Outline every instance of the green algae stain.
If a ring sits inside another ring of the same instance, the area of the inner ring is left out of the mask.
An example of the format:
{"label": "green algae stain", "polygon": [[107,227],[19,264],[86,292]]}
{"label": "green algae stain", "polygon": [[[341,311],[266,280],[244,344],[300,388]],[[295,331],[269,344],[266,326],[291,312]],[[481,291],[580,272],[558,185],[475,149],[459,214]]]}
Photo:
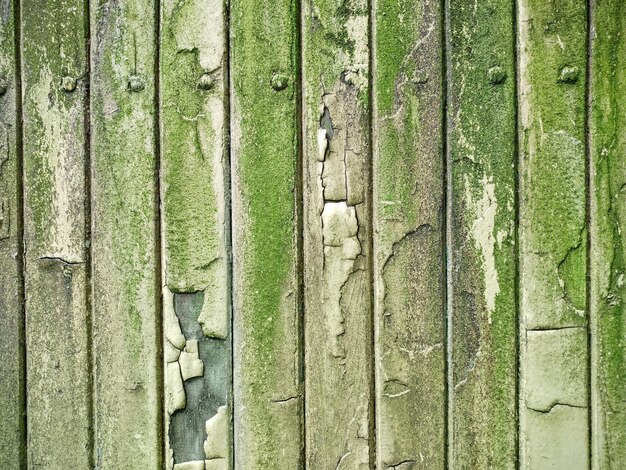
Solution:
{"label": "green algae stain", "polygon": [[[297,94],[296,3],[289,0],[278,0],[269,5],[253,0],[233,2],[231,13],[232,78],[234,86],[234,183],[236,188],[233,204],[233,223],[241,228],[235,247],[235,277],[240,289],[239,315],[234,316],[243,338],[237,347],[242,361],[239,376],[242,381],[241,398],[246,407],[245,427],[241,428],[240,439],[245,439],[245,445],[237,458],[248,468],[271,468],[279,465],[296,466],[299,453],[299,423],[292,407],[277,408],[269,402],[285,393],[293,393],[298,381],[297,371],[293,370],[293,355],[297,347],[297,330],[292,326],[297,323],[295,266],[296,262],[296,173],[298,157],[296,99]],[[272,77],[276,74],[287,76],[287,87],[277,91],[272,85]]]}
{"label": "green algae stain", "polygon": [[595,5],[593,18],[595,34],[592,43],[591,91],[593,98],[590,120],[591,147],[593,168],[591,186],[592,191],[591,238],[591,305],[593,334],[597,348],[594,352],[597,363],[595,374],[597,386],[592,409],[596,426],[592,431],[594,463],[594,469],[604,468],[613,469],[626,459],[626,390],[623,385],[626,374],[626,316],[624,312],[626,304],[626,289],[624,279],[626,272],[626,245],[623,241],[623,228],[626,217],[626,202],[624,197],[626,140],[624,136],[626,122],[624,118],[626,82],[623,74],[616,73],[623,65],[623,58],[626,51],[626,4],[618,0],[607,0]]}
{"label": "green algae stain", "polygon": [[162,111],[164,242],[167,262],[167,282],[173,292],[192,292],[206,288],[215,278],[214,270],[225,270],[225,168],[222,138],[224,113],[223,106],[223,79],[221,69],[205,70],[222,63],[219,46],[213,52],[217,57],[213,57],[205,50],[210,46],[191,37],[195,26],[191,27],[189,36],[185,36],[178,25],[180,17],[186,17],[186,9],[180,6],[166,18],[163,38],[161,67],[162,83]]}
{"label": "green algae stain", "polygon": [[[503,468],[514,468],[516,451],[515,430],[516,400],[516,315],[514,223],[515,219],[515,142],[516,138],[515,79],[514,58],[513,2],[488,1],[475,4],[453,0],[450,4],[450,53],[448,63],[450,78],[448,96],[451,108],[449,122],[452,183],[453,279],[454,310],[452,319],[455,391],[452,401],[454,407],[453,460],[455,465],[479,468],[497,465]],[[464,337],[453,332],[472,332]]]}

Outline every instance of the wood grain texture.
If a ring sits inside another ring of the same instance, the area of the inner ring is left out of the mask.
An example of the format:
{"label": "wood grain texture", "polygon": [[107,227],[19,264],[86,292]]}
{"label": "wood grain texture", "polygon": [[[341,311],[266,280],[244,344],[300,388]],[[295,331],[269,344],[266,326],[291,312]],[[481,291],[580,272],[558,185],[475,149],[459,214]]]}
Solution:
{"label": "wood grain texture", "polygon": [[517,362],[516,334],[517,328],[516,299],[515,192],[516,126],[514,5],[512,1],[492,0],[473,3],[460,0],[449,0],[447,14],[450,26],[448,50],[448,144],[451,196],[451,255],[451,310],[448,314],[451,334],[450,443],[449,464],[451,468],[486,468],[515,469],[517,454],[517,421],[516,384]]}
{"label": "wood grain texture", "polygon": [[370,179],[368,61],[368,5],[366,1],[347,2],[330,0],[317,0],[304,3],[302,14],[303,98],[303,140],[304,262],[305,314],[306,462],[308,468],[370,468],[371,372],[371,304],[369,184]]}
{"label": "wood grain texture", "polygon": [[302,464],[302,403],[300,347],[300,302],[298,271],[298,133],[297,28],[296,3],[289,0],[232,0],[230,13],[231,63],[233,218],[234,340],[234,389],[235,467],[249,470],[275,468],[300,468]]}
{"label": "wood grain texture", "polygon": [[586,219],[585,111],[587,24],[586,3],[577,1],[547,2],[536,0],[523,0],[518,3],[520,92],[520,268],[520,456],[522,469],[566,468],[574,470],[588,468],[588,399],[586,285],[587,226]]}
{"label": "wood grain texture", "polygon": [[[160,113],[161,117],[163,264],[164,289],[168,291],[164,297],[164,315],[172,314],[171,320],[177,332],[182,334],[182,342],[178,345],[166,323],[165,333],[166,405],[166,469],[186,463],[206,461],[209,468],[230,468],[231,464],[231,362],[228,200],[229,160],[225,144],[228,130],[226,82],[227,70],[225,3],[221,0],[207,2],[195,0],[177,1],[161,1]],[[227,414],[226,425],[218,429],[208,425],[210,420],[218,416],[218,409]],[[205,453],[204,439],[212,443],[219,442],[219,451]],[[190,374],[185,367],[196,363],[201,369]],[[211,435],[205,436],[210,427]]]}
{"label": "wood grain texture", "polygon": [[15,20],[15,3],[11,0],[5,0],[0,3],[0,359],[0,468],[23,468],[25,461],[25,445],[26,439],[24,425],[25,404],[24,399],[24,367],[25,355],[23,330],[24,322],[22,303],[21,209],[21,165],[19,161],[20,155],[17,148],[16,81]]}
{"label": "wood grain texture", "polygon": [[33,0],[22,0],[21,8],[24,156],[24,210],[25,290],[27,361],[28,456],[30,468],[91,468],[91,420],[88,291],[87,188],[85,113],[87,101],[88,72],[86,38],[86,9],[84,3],[76,0],[52,0],[43,4]]}
{"label": "wood grain texture", "polygon": [[157,297],[160,293],[157,279],[156,236],[156,168],[154,63],[155,59],[155,4],[150,0],[130,2],[107,2],[92,0],[90,4],[91,38],[91,136],[92,188],[93,344],[94,369],[95,461],[98,469],[119,468],[161,469],[161,393],[162,381],[160,372]]}
{"label": "wood grain texture", "polygon": [[444,301],[444,177],[443,132],[443,23],[441,1],[378,0],[375,5],[373,49],[374,146],[373,150],[374,212],[374,256],[376,359],[377,468],[406,468],[445,469],[446,388]]}
{"label": "wood grain texture", "polygon": [[592,1],[591,71],[590,148],[590,202],[591,218],[590,271],[591,279],[590,322],[592,338],[591,404],[592,408],[592,466],[593,470],[621,468],[626,460],[626,289],[624,285],[626,246],[623,233],[626,226],[626,201],[624,197],[626,177],[626,76],[623,71],[626,67],[626,2],[612,0]]}

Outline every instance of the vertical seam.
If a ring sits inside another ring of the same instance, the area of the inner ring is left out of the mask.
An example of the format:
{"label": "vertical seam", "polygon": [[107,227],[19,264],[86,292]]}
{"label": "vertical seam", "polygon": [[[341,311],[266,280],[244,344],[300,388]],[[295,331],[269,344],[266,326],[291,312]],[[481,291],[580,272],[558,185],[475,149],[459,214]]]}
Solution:
{"label": "vertical seam", "polygon": [[90,468],[94,468],[96,460],[94,455],[95,447],[95,408],[96,402],[94,398],[95,392],[95,362],[96,356],[93,350],[93,289],[92,236],[93,228],[92,205],[93,196],[92,187],[92,163],[91,106],[91,63],[92,59],[91,40],[91,28],[90,1],[85,1],[83,8],[84,19],[85,59],[85,90],[83,98],[84,154],[85,161],[84,176],[84,230],[85,244],[84,249],[86,273],[85,294],[85,313],[87,349],[88,385],[87,409],[88,429],[88,460]]}
{"label": "vertical seam", "polygon": [[161,115],[160,110],[161,102],[160,71],[161,51],[160,47],[161,27],[161,0],[154,0],[155,13],[154,20],[154,50],[155,54],[154,61],[154,147],[155,151],[154,174],[154,192],[155,268],[155,282],[156,286],[155,299],[155,334],[157,358],[156,363],[156,373],[157,383],[162,384],[157,389],[156,411],[157,415],[157,425],[156,434],[158,439],[157,450],[159,456],[157,460],[158,468],[164,468],[167,456],[165,455],[166,449],[165,442],[166,436],[164,411],[165,385],[164,361],[163,302],[162,292],[163,288],[163,274],[162,195],[161,178],[162,172],[161,131]]}
{"label": "vertical seam", "polygon": [[520,303],[520,239],[519,235],[520,219],[520,161],[520,143],[519,134],[520,130],[519,99],[519,81],[520,77],[518,51],[518,0],[513,0],[512,9],[514,85],[514,131],[515,135],[513,167],[514,175],[514,278],[515,357],[515,368],[516,372],[515,381],[514,407],[515,431],[515,468],[521,468],[520,457],[520,356],[521,352],[520,347],[521,334],[520,329],[521,312]]}
{"label": "vertical seam", "polygon": [[230,43],[230,0],[224,0],[223,6],[224,10],[224,45],[225,51],[224,56],[223,87],[224,113],[223,122],[224,128],[223,155],[226,163],[227,171],[224,171],[225,177],[225,212],[228,218],[226,222],[225,233],[227,256],[227,292],[228,304],[227,309],[229,330],[228,334],[229,348],[229,371],[227,405],[231,419],[228,428],[228,450],[230,454],[230,469],[234,469],[235,451],[234,414],[234,343],[233,339],[234,323],[233,272],[232,239],[232,176],[231,153],[231,102],[230,69],[231,54]]}
{"label": "vertical seam", "polygon": [[585,117],[584,130],[586,143],[585,148],[585,195],[586,241],[587,247],[586,251],[585,308],[587,319],[587,365],[586,371],[587,377],[587,410],[588,468],[593,468],[593,424],[592,395],[594,391],[591,385],[592,377],[594,344],[592,334],[592,326],[594,322],[591,309],[591,278],[592,274],[591,255],[592,242],[591,233],[592,216],[591,211],[591,170],[592,155],[590,125],[592,100],[591,99],[592,58],[593,20],[593,0],[586,0],[586,25],[587,29],[586,58],[585,107]]}
{"label": "vertical seam", "polygon": [[375,179],[374,170],[374,130],[375,126],[374,119],[374,72],[375,32],[374,28],[375,0],[368,0],[368,40],[369,44],[368,53],[368,126],[368,145],[369,167],[367,199],[368,222],[367,230],[369,231],[368,244],[369,258],[368,262],[369,290],[370,297],[369,301],[370,313],[368,321],[370,335],[369,339],[370,349],[368,353],[370,362],[369,379],[369,391],[370,397],[369,404],[369,458],[370,468],[376,468],[377,438],[377,417],[376,408],[377,404],[376,387],[377,376],[376,371],[376,335],[375,331],[376,317],[376,281],[374,241],[374,183]]}
{"label": "vertical seam", "polygon": [[295,180],[296,232],[296,260],[298,325],[298,375],[300,398],[299,410],[300,420],[300,445],[301,449],[300,462],[301,468],[306,468],[306,400],[305,371],[306,352],[305,345],[305,312],[304,289],[304,173],[304,123],[305,119],[303,101],[304,86],[303,63],[303,31],[304,25],[302,0],[296,0],[296,29],[295,33],[296,65],[297,80],[295,85],[296,107],[296,176]]}
{"label": "vertical seam", "polygon": [[445,447],[444,456],[444,468],[452,468],[454,463],[453,440],[453,420],[454,416],[453,409],[454,404],[453,397],[453,351],[452,342],[453,326],[452,322],[453,310],[452,264],[452,172],[448,130],[449,128],[448,98],[450,82],[449,78],[450,44],[449,29],[450,25],[449,16],[450,0],[442,0],[442,83],[442,138],[443,172],[444,208],[445,214],[443,223],[445,236],[443,240],[443,253],[445,261],[445,285],[444,290],[445,306],[444,310],[445,340],[446,359],[445,364],[446,385],[445,409],[444,442]]}
{"label": "vertical seam", "polygon": [[25,218],[24,191],[24,167],[23,134],[22,84],[21,23],[21,0],[13,0],[14,9],[14,56],[15,68],[14,72],[15,88],[16,130],[15,134],[16,156],[17,224],[17,247],[18,283],[19,327],[19,358],[20,378],[19,395],[20,407],[23,411],[19,429],[20,435],[20,468],[26,469],[28,464],[27,451],[27,364],[26,331],[25,278],[25,255],[24,222]]}

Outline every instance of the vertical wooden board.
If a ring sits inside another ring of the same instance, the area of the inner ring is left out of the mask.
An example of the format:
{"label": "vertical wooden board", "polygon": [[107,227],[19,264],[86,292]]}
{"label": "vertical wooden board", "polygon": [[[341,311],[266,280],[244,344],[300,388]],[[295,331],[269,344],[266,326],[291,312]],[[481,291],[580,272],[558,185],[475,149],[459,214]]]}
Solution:
{"label": "vertical wooden board", "polygon": [[27,365],[28,453],[29,465],[33,468],[89,468],[91,464],[90,346],[88,340],[88,262],[86,227],[88,199],[86,183],[85,123],[88,77],[86,38],[86,9],[82,1],[70,0],[52,0],[43,4],[33,0],[21,0],[21,22],[24,152],[24,219]]}
{"label": "vertical wooden board", "polygon": [[597,0],[592,3],[591,82],[590,147],[591,166],[590,193],[591,223],[590,265],[591,285],[590,320],[592,340],[592,466],[593,470],[621,468],[626,460],[626,317],[626,289],[623,281],[625,272],[626,246],[623,234],[626,222],[626,98],[626,76],[623,72],[626,68],[626,2],[613,0]]}
{"label": "vertical wooden board", "polygon": [[164,293],[163,304],[165,327],[165,422],[166,468],[183,468],[186,461],[203,468],[231,468],[231,357],[229,268],[228,249],[228,157],[225,147],[227,132],[226,55],[225,3],[221,0],[205,1],[195,0],[161,1],[160,54],[161,171]]}
{"label": "vertical wooden board", "polygon": [[441,2],[430,0],[378,0],[374,5],[373,68],[373,138],[374,280],[376,288],[375,316],[377,468],[408,468],[441,469],[445,467],[446,368],[445,357],[443,224],[444,204],[442,13]]}
{"label": "vertical wooden board", "polygon": [[448,39],[448,164],[450,168],[451,216],[449,223],[451,234],[451,310],[448,314],[450,324],[451,360],[449,454],[450,468],[515,468],[517,456],[517,414],[516,391],[517,364],[516,341],[517,336],[515,242],[515,196],[516,122],[514,5],[512,0],[491,0],[474,3],[458,0],[449,0],[447,16],[450,27]]}
{"label": "vertical wooden board", "polygon": [[161,432],[160,395],[161,383],[157,321],[157,295],[161,294],[157,282],[156,244],[155,119],[154,81],[155,31],[154,3],[150,0],[136,2],[112,3],[92,0],[90,4],[91,36],[91,116],[92,208],[93,220],[92,233],[93,299],[95,454],[97,468],[161,468]]}
{"label": "vertical wooden board", "polygon": [[24,393],[24,361],[22,293],[21,272],[21,216],[20,191],[21,167],[18,160],[20,156],[16,147],[17,128],[16,115],[16,57],[14,32],[15,24],[15,3],[11,0],[5,0],[0,3],[0,359],[0,442],[0,468],[22,468],[25,464]]}
{"label": "vertical wooden board", "polygon": [[304,3],[302,14],[303,110],[304,127],[303,131],[304,273],[305,298],[304,325],[306,412],[306,465],[311,468],[369,468],[370,457],[371,361],[371,303],[369,185],[370,176],[368,75],[369,71],[368,29],[368,5],[366,1],[316,0]]}
{"label": "vertical wooden board", "polygon": [[231,36],[232,168],[233,186],[234,382],[235,467],[248,470],[274,468],[302,468],[301,416],[302,410],[300,344],[300,301],[298,267],[298,147],[297,16],[296,3],[291,0],[232,0],[230,14]]}
{"label": "vertical wooden board", "polygon": [[[521,0],[518,5],[519,44],[520,142],[520,345],[520,456],[522,468],[536,469],[551,468],[588,469],[587,389],[586,242],[585,108],[587,24],[586,3],[578,1],[547,2],[540,0]],[[546,440],[560,444],[546,447]],[[563,452],[563,445],[577,452]]]}

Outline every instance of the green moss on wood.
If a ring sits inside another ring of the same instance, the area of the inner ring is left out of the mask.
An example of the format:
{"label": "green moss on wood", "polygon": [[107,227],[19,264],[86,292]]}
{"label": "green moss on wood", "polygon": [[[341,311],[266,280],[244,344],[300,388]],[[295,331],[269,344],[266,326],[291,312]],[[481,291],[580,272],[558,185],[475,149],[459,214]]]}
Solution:
{"label": "green moss on wood", "polygon": [[[588,469],[587,453],[588,431],[584,417],[587,413],[587,344],[585,303],[587,266],[586,259],[586,167],[585,146],[587,31],[587,5],[576,1],[544,2],[537,0],[525,0],[518,4],[520,40],[520,212],[520,298],[521,312],[520,455],[522,468],[537,468],[538,464],[577,469]],[[548,439],[578,449],[580,454],[558,452],[556,447],[547,449],[543,443]],[[559,374],[545,374],[549,367],[566,354],[570,357],[559,367]],[[523,340],[532,333],[535,339],[532,348]],[[547,409],[546,402],[567,406]],[[535,390],[545,390],[541,403]],[[562,338],[551,345],[549,336]],[[539,421],[536,410],[546,411]],[[542,334],[527,330],[553,330]],[[571,334],[571,342],[564,339]]]}
{"label": "green moss on wood", "polygon": [[443,118],[443,12],[441,2],[378,0],[375,5],[374,70],[373,94],[375,99],[374,174],[374,242],[376,262],[376,306],[375,315],[377,338],[376,388],[377,422],[377,465],[382,468],[402,462],[418,462],[426,468],[443,469],[445,465],[446,429],[444,292],[443,225],[444,221]]}
{"label": "green moss on wood", "polygon": [[624,277],[626,270],[626,248],[622,229],[626,218],[624,191],[626,168],[624,157],[626,150],[626,120],[624,116],[626,109],[626,78],[619,70],[623,69],[626,50],[626,4],[619,1],[607,0],[594,3],[593,26],[595,33],[592,41],[591,92],[593,97],[590,120],[592,179],[590,183],[591,197],[591,272],[591,316],[593,355],[592,381],[595,385],[592,395],[592,409],[593,415],[592,441],[593,469],[616,469],[626,458],[626,392],[624,385],[626,374],[626,315],[624,311],[626,300]]}
{"label": "green moss on wood", "polygon": [[[124,468],[130,462],[144,468],[161,467],[158,392],[161,386],[157,323],[155,319],[158,293],[156,250],[156,164],[154,88],[154,19],[153,2],[145,1],[102,5],[95,0],[90,4],[92,53],[91,72],[91,147],[92,151],[91,208],[94,221],[92,235],[93,296],[92,300],[93,356],[97,361],[94,378],[97,388],[94,394],[95,442],[99,467]],[[140,446],[128,436],[140,436]]]}
{"label": "green moss on wood", "polygon": [[[226,163],[223,143],[225,128],[225,101],[224,88],[225,38],[222,9],[210,4],[202,5],[194,0],[183,2],[166,2],[162,9],[161,56],[160,70],[161,80],[161,134],[163,162],[162,180],[163,194],[163,217],[166,283],[173,292],[193,292],[209,288],[217,293],[214,302],[222,305],[225,312],[226,252]],[[213,34],[207,34],[204,30],[213,24]]]}
{"label": "green moss on wood", "polygon": [[87,468],[91,467],[90,394],[91,381],[88,337],[86,227],[85,113],[87,82],[86,8],[82,2],[67,0],[56,0],[44,3],[29,0],[21,2],[21,42],[24,168],[24,202],[25,302],[28,387],[27,392],[28,461],[31,466],[57,466],[61,468]]}
{"label": "green moss on wood", "polygon": [[515,213],[516,104],[514,50],[515,41],[513,1],[489,1],[476,4],[452,0],[449,9],[450,24],[448,69],[450,78],[448,86],[449,114],[449,149],[452,180],[452,286],[453,306],[451,314],[453,367],[452,398],[451,460],[453,466],[478,468],[515,468],[516,452],[516,346],[515,235],[514,231]]}
{"label": "green moss on wood", "polygon": [[[235,339],[235,398],[240,405],[235,410],[237,466],[253,469],[281,467],[298,467],[300,460],[300,422],[297,398],[281,405],[271,400],[298,396],[299,382],[297,359],[298,325],[296,266],[296,172],[298,155],[296,97],[299,92],[296,88],[297,78],[296,3],[289,0],[276,0],[269,3],[256,0],[241,0],[231,3],[231,35],[233,99],[233,163],[234,167],[233,226],[238,227],[234,241],[234,279],[237,292],[234,323],[239,334]],[[277,72],[288,77],[288,87],[278,91],[272,87],[272,78]]]}

